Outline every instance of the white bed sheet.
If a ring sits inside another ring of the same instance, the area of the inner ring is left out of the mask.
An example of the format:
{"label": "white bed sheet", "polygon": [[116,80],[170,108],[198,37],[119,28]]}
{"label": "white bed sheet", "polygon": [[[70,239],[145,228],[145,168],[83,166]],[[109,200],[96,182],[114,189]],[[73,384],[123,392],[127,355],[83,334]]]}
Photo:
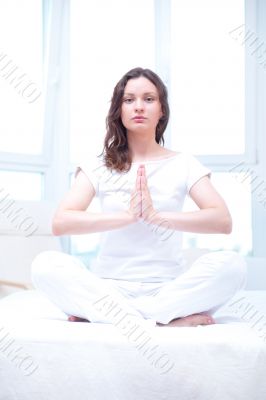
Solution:
{"label": "white bed sheet", "polygon": [[[119,328],[109,324],[72,323],[67,321],[67,316],[51,303],[36,290],[13,293],[0,301],[0,400],[83,400],[192,400],[266,400],[266,291],[241,291],[225,306],[215,314],[216,324],[209,326],[174,328],[149,327],[144,336],[152,339],[141,349],[140,342],[134,342],[126,337]],[[152,365],[151,353],[146,349],[156,346],[156,353],[161,359]],[[20,364],[14,355],[19,353],[23,354]],[[161,367],[169,360],[166,368]],[[167,368],[172,365],[171,369],[167,373]]]}

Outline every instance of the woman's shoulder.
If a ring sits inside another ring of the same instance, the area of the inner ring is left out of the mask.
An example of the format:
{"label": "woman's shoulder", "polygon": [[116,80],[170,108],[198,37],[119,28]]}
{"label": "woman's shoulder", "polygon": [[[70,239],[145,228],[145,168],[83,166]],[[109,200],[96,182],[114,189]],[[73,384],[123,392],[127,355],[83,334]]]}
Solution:
{"label": "woman's shoulder", "polygon": [[[168,160],[172,162],[168,164],[171,165],[174,163],[178,169],[182,168],[185,171],[195,170],[199,170],[203,168],[206,168],[199,158],[193,154],[187,151],[172,151],[168,156]],[[167,157],[164,158],[167,160]]]}

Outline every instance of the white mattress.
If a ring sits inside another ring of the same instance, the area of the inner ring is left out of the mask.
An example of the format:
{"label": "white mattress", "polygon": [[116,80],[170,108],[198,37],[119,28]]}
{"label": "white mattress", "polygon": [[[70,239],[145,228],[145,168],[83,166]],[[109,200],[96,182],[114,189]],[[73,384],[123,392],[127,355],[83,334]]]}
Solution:
{"label": "white mattress", "polygon": [[[141,349],[140,341],[135,343],[124,336],[118,328],[110,324],[70,323],[64,314],[38,292],[34,290],[12,294],[0,301],[0,400],[89,400],[224,400],[266,400],[266,291],[241,291],[225,306],[214,315],[217,324],[209,326],[170,328],[149,327],[145,334],[151,340]],[[156,358],[150,357],[151,353],[147,349],[152,346],[156,346]]]}

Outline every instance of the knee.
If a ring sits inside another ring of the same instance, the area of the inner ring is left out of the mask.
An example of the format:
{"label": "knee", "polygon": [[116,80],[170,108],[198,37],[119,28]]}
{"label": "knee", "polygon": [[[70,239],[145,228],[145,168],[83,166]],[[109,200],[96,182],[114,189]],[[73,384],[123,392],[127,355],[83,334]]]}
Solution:
{"label": "knee", "polygon": [[53,271],[54,271],[55,267],[54,261],[57,256],[61,254],[60,252],[54,251],[46,251],[39,253],[33,260],[31,266],[31,279],[33,283],[36,287],[40,286],[42,281],[43,281],[50,278]]}
{"label": "knee", "polygon": [[247,266],[244,257],[233,251],[221,251],[216,253],[220,261],[218,264],[219,266],[219,272],[222,276],[227,283],[234,285],[236,290],[239,290],[244,288],[246,284],[247,276]]}

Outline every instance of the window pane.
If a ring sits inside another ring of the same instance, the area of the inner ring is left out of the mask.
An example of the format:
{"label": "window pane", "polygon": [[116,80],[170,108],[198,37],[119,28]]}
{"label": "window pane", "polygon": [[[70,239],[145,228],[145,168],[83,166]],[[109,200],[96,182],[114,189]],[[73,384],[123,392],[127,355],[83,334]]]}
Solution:
{"label": "window pane", "polygon": [[27,200],[38,201],[42,199],[42,190],[43,178],[42,174],[36,173],[21,172],[5,171],[0,171],[0,199],[4,199]]}
{"label": "window pane", "polygon": [[154,17],[153,0],[137,0],[133,2],[129,0],[100,0],[93,2],[82,0],[73,0],[71,4],[71,66],[70,71],[71,85],[71,161],[75,163],[82,158],[101,151],[105,134],[105,120],[109,107],[113,89],[118,80],[130,69],[139,66],[154,69]]}
{"label": "window pane", "polygon": [[244,47],[239,41],[234,40],[230,32],[244,23],[244,0],[233,0],[173,0],[171,14],[172,53],[171,76],[171,111],[172,148],[189,151],[194,154],[241,154],[245,151],[244,124],[244,62],[245,58]]}
{"label": "window pane", "polygon": [[[75,235],[71,235],[70,246],[71,255],[72,254],[80,258],[85,264],[89,265],[92,259],[95,258],[98,252],[100,240],[100,233],[90,233],[92,234]],[[91,203],[89,207],[89,211],[96,213],[101,212],[100,204],[98,199],[94,198]]]}
{"label": "window pane", "polygon": [[[92,234],[74,235],[71,236],[71,253],[77,256],[82,256],[89,259],[94,256],[95,256],[98,250],[100,238],[100,233],[90,233]],[[101,211],[100,203],[98,198],[94,198],[91,203],[89,207],[89,212],[100,213]]]}
{"label": "window pane", "polygon": [[0,0],[0,37],[2,38],[0,52],[0,109],[2,109],[0,123],[0,151],[5,152],[37,154],[41,152],[42,146],[42,128],[43,124],[42,119],[42,97],[41,93],[42,75],[42,0],[27,0],[23,1],[19,0]]}
{"label": "window pane", "polygon": [[[222,250],[226,249],[238,251],[241,255],[251,255],[252,251],[252,232],[251,199],[251,185],[249,173],[225,173],[217,172],[212,174],[211,181],[215,187],[225,200],[230,211],[233,221],[233,229],[231,235],[217,234],[202,234],[184,233],[184,248],[194,247],[205,248],[212,250]],[[192,200],[188,199],[185,204],[183,211],[196,210],[197,208]]]}
{"label": "window pane", "polygon": [[[70,240],[70,250],[71,254],[79,257],[87,264],[89,264],[92,258],[96,256],[99,246],[100,237],[100,233],[90,233],[92,234],[71,235]],[[100,203],[98,198],[94,197],[89,207],[89,212],[100,213],[101,211]],[[74,182],[74,172],[70,176],[70,187]]]}

